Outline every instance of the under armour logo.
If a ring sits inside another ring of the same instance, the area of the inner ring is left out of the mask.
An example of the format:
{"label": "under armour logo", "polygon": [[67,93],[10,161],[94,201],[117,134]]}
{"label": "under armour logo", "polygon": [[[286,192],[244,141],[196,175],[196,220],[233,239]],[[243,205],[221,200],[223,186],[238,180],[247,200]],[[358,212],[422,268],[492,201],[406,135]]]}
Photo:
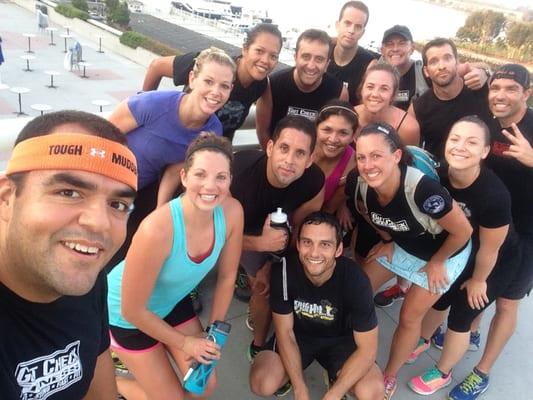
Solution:
{"label": "under armour logo", "polygon": [[99,150],[95,148],[91,148],[90,151],[90,155],[94,157],[98,157],[97,156],[103,159],[104,158],[105,158],[106,151],[104,150]]}

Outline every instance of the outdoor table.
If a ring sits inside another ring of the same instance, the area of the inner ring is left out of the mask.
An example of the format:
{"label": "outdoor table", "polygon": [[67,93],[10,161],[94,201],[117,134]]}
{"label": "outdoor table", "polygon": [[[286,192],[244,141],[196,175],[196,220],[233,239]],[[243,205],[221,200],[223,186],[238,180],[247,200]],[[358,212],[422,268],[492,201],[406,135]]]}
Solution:
{"label": "outdoor table", "polygon": [[54,85],[54,76],[61,75],[61,73],[57,71],[51,70],[47,70],[43,72],[50,76],[50,85],[47,85],[48,88],[56,88],[59,86]]}
{"label": "outdoor table", "polygon": [[21,96],[23,94],[30,92],[30,89],[23,87],[13,87],[9,90],[12,92],[18,94],[19,111],[17,112],[13,112],[16,113],[18,116],[23,115],[27,115],[26,113],[22,111]]}
{"label": "outdoor table", "polygon": [[50,46],[54,46],[57,44],[54,41],[54,31],[55,33],[58,29],[54,27],[48,27],[44,29],[49,32],[50,32],[50,40],[49,44]]}
{"label": "outdoor table", "polygon": [[28,51],[27,49],[26,53],[34,53],[31,49],[31,39],[36,36],[35,34],[31,33],[23,33],[23,36],[27,38],[28,40]]}
{"label": "outdoor table", "polygon": [[36,57],[32,55],[28,54],[26,55],[21,55],[20,58],[26,61],[26,68],[22,70],[29,72],[33,71],[30,67],[30,63],[29,65],[30,60],[35,60]]}
{"label": "outdoor table", "polygon": [[40,111],[40,115],[43,115],[45,111],[49,111],[52,110],[52,106],[45,104],[32,104],[30,107],[35,110],[38,111]]}

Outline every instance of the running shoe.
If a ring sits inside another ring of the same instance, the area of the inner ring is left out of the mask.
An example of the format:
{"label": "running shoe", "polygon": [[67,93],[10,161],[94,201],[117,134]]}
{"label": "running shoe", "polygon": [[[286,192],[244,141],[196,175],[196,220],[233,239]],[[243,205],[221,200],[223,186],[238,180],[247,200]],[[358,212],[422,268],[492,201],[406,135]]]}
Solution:
{"label": "running shoe", "polygon": [[254,321],[251,314],[250,309],[250,308],[248,305],[247,312],[247,317],[245,321],[245,324],[248,329],[252,332],[254,332]]}
{"label": "running shoe", "polygon": [[392,305],[396,300],[403,300],[405,296],[405,292],[403,292],[399,285],[396,284],[378,293],[374,297],[374,302],[376,306],[381,307],[388,307]]}
{"label": "running shoe", "polygon": [[[444,344],[445,333],[440,326],[439,326],[433,335],[431,339],[432,344],[437,348],[441,350]],[[480,334],[479,329],[478,331],[474,331],[470,333],[470,339],[468,351],[478,351],[480,347]]]}
{"label": "running shoe", "polygon": [[238,272],[235,284],[235,289],[234,294],[237,299],[244,302],[248,302],[251,296],[251,289],[249,283],[248,277],[244,269],[240,265],[238,271]]}
{"label": "running shoe", "polygon": [[397,388],[397,377],[393,376],[384,376],[384,400],[391,400]]}
{"label": "running shoe", "polygon": [[448,395],[447,400],[475,400],[488,389],[489,385],[489,380],[488,376],[483,377],[478,374],[475,369],[464,379],[464,380],[453,388]]}
{"label": "running shoe", "polygon": [[247,357],[250,363],[251,362],[252,362],[259,352],[263,350],[263,348],[264,347],[255,345],[252,341],[247,350]]}
{"label": "running shoe", "polygon": [[444,375],[437,367],[433,367],[421,375],[413,377],[408,383],[409,388],[415,392],[422,395],[428,395],[432,394],[441,389],[447,386],[451,383],[452,376],[451,372],[446,375]]}
{"label": "running shoe", "polygon": [[203,306],[202,302],[201,293],[198,287],[195,287],[189,294],[190,298],[192,302],[194,312],[198,315],[199,314],[203,311]]}
{"label": "running shoe", "polygon": [[124,377],[129,375],[130,374],[128,369],[123,363],[115,352],[111,351],[112,360],[114,365],[115,371],[115,375],[118,376],[122,376]]}
{"label": "running shoe", "polygon": [[430,343],[425,341],[423,338],[419,338],[419,340],[416,347],[410,355],[406,361],[406,364],[411,364],[415,363],[420,355],[429,349],[430,345]]}
{"label": "running shoe", "polygon": [[[324,381],[326,389],[326,393],[329,390],[331,386],[333,386],[336,380],[336,378],[330,378],[328,373],[325,369],[324,371]],[[348,400],[348,396],[345,394],[339,399],[342,400]]]}
{"label": "running shoe", "polygon": [[283,385],[275,392],[274,391],[274,396],[279,397],[283,397],[287,395],[291,390],[292,389],[292,385],[290,381],[288,381]]}

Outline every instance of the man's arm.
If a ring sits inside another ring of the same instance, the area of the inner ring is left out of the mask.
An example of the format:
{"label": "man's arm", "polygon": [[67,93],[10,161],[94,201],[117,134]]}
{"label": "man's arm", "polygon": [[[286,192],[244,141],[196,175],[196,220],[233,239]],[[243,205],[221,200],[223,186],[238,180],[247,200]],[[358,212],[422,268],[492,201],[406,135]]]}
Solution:
{"label": "man's arm", "polygon": [[106,350],[98,356],[95,368],[94,375],[87,393],[83,400],[116,400],[118,395],[115,379],[114,367],[109,350]]}
{"label": "man's arm", "polygon": [[173,78],[173,65],[175,56],[168,56],[166,57],[159,57],[152,60],[147,70],[144,80],[142,90],[144,91],[157,90],[161,80],[164,76],[165,77]]}
{"label": "man's arm", "polygon": [[323,399],[339,399],[354,387],[357,382],[366,375],[374,363],[377,355],[378,337],[378,326],[368,332],[361,332],[353,331],[353,335],[357,348],[353,354],[347,359],[340,371],[336,381],[330,388]]}
{"label": "man's arm", "polygon": [[301,355],[296,340],[293,329],[294,319],[292,313],[286,314],[280,314],[272,312],[277,344],[279,349],[279,354],[286,372],[289,377],[294,390],[294,398],[297,400],[309,398],[308,388],[304,380],[303,372],[301,362]]}
{"label": "man's arm", "polygon": [[322,188],[318,194],[314,197],[303,204],[295,210],[292,216],[293,226],[293,230],[294,228],[296,232],[300,224],[307,215],[315,211],[319,211],[322,207],[324,200],[324,188]]}
{"label": "man's arm", "polygon": [[272,117],[273,105],[272,94],[270,85],[270,81],[263,95],[258,99],[256,106],[256,111],[255,115],[256,123],[256,130],[259,143],[262,149],[266,149],[266,145],[271,136],[270,127]]}

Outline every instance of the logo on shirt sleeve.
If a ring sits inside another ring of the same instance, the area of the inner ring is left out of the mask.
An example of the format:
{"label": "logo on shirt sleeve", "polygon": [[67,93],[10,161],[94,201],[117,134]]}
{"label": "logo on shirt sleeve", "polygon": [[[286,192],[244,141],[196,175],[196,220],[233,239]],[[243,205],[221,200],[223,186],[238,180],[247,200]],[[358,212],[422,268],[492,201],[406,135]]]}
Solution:
{"label": "logo on shirt sleeve", "polygon": [[424,201],[423,206],[424,211],[425,211],[429,214],[436,214],[440,212],[444,209],[445,205],[445,201],[443,197],[439,195],[432,195]]}
{"label": "logo on shirt sleeve", "polygon": [[15,376],[18,383],[21,388],[20,400],[35,400],[33,399],[45,400],[57,392],[64,390],[82,379],[83,374],[83,370],[80,358],[80,341],[78,340],[51,354],[43,356],[27,361],[19,363],[15,372]]}

